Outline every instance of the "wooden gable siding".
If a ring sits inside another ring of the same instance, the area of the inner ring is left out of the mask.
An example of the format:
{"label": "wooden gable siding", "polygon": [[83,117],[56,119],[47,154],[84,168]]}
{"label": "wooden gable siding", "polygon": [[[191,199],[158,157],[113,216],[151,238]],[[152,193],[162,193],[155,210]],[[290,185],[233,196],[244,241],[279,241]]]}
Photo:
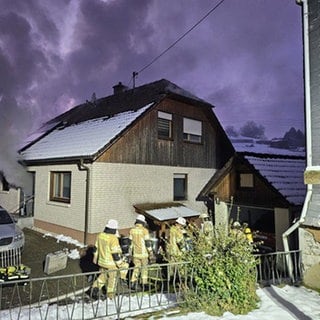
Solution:
{"label": "wooden gable siding", "polygon": [[[207,118],[202,108],[194,106],[181,102],[170,99],[165,99],[143,117],[99,157],[97,161],[106,162],[124,163],[145,164],[175,166],[210,168],[215,168],[217,161],[216,142],[216,131]],[[183,142],[183,117],[187,117],[193,119],[202,121],[202,144]],[[157,131],[158,110],[172,114],[173,128],[173,136],[171,140],[159,139]]]}
{"label": "wooden gable siding", "polygon": [[[282,207],[286,207],[288,204],[277,191],[272,188],[261,176],[251,171],[248,167],[244,166],[240,166],[235,173],[236,177],[236,182],[237,188],[235,200],[240,203],[244,203],[248,205],[260,205],[271,208],[279,206]],[[244,173],[253,173],[254,179],[254,188],[239,188],[239,172]]]}
{"label": "wooden gable siding", "polygon": [[[220,198],[223,201],[229,202],[232,196],[234,203],[238,204],[242,204],[255,206],[259,205],[260,206],[273,208],[274,207],[287,207],[288,205],[286,201],[273,189],[269,186],[266,183],[259,175],[254,173],[250,168],[244,165],[239,164],[229,172],[229,173],[210,191],[216,193],[216,197]],[[254,188],[239,188],[239,173],[253,173],[254,177]]]}

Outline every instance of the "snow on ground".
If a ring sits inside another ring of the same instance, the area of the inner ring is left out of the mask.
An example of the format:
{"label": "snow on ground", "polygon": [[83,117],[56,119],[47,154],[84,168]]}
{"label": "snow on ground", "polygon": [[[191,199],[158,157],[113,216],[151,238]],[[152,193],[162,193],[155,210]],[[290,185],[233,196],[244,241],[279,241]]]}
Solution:
{"label": "snow on ground", "polygon": [[[189,313],[184,315],[180,314],[178,310],[172,311],[164,309],[162,318],[159,317],[159,313],[157,313],[156,319],[182,320],[189,320],[193,319],[200,320],[217,320],[221,319],[226,320],[275,320],[279,319],[284,320],[315,320],[320,319],[320,294],[304,287],[286,286],[281,288],[274,286],[257,289],[257,293],[261,301],[260,300],[259,307],[246,315],[235,315],[229,312],[224,313],[222,317],[210,316],[202,312]],[[29,309],[21,309],[11,310],[11,315],[8,310],[0,311],[0,319],[29,319],[30,314],[32,320],[39,320],[48,310],[47,319],[56,319],[58,310],[59,319],[67,319],[66,313],[72,309],[73,315],[73,319],[80,319],[87,316],[88,318],[92,311],[92,305],[78,303],[71,307],[51,305],[50,307],[44,305],[41,312],[35,310],[29,314]],[[129,309],[129,304],[133,301],[123,297],[122,302],[122,310]],[[115,306],[113,300],[108,300],[109,313]],[[125,319],[139,319],[132,317],[137,316],[138,312],[127,315]],[[152,311],[151,309],[140,311],[140,314]],[[150,300],[147,296],[145,303],[149,304]],[[97,313],[102,316],[105,309]],[[103,319],[117,319],[110,316]],[[161,309],[158,307],[153,307],[155,311]],[[155,319],[150,314],[149,319]],[[155,302],[157,297],[153,297]]]}
{"label": "snow on ground", "polygon": [[282,288],[272,286],[261,289],[260,287],[256,292],[261,300],[259,304],[259,308],[254,310],[246,315],[237,315],[227,312],[221,317],[208,316],[206,313],[190,313],[186,315],[165,317],[162,319],[179,320],[188,320],[192,319],[201,320],[216,320],[220,319],[229,320],[271,320],[275,319],[288,320],[294,319],[305,320],[313,320],[320,319],[320,295],[316,291],[310,290],[304,287],[286,286]]}
{"label": "snow on ground", "polygon": [[[61,240],[61,242],[65,242],[71,244],[72,244],[80,248],[84,248],[85,246],[84,244],[68,236],[67,236],[60,234],[45,233],[43,236],[44,238],[47,237],[52,237],[56,239],[58,244]],[[80,257],[79,250],[75,249],[69,251],[68,256],[71,259],[80,259]]]}
{"label": "snow on ground", "polygon": [[[191,313],[184,315],[180,314],[179,311],[163,311],[163,317],[160,319],[158,314],[156,319],[185,320],[217,320],[221,319],[226,320],[275,320],[279,319],[284,320],[320,320],[320,296],[318,292],[304,287],[288,286],[281,287],[271,286],[270,287],[258,288],[257,293],[260,299],[258,308],[245,315],[235,315],[229,312],[224,313],[222,317],[210,316],[203,312]],[[47,319],[56,319],[58,309],[59,319],[69,319],[66,315],[66,306],[61,306],[51,305],[48,309],[48,305],[43,305],[45,311],[41,312],[37,311],[32,314],[32,320],[42,319],[43,312],[48,311]],[[7,310],[0,311],[0,319],[30,319],[29,309],[15,309],[10,312]],[[92,309],[92,304],[83,305],[80,303],[71,306],[74,318],[79,319],[77,316],[81,317],[86,310],[89,314]],[[85,247],[82,243],[63,235],[57,235],[46,233],[44,237],[50,236],[56,238],[57,242],[62,241],[70,243],[80,247]],[[129,304],[133,302],[123,297],[121,310],[129,310]],[[115,307],[115,302],[109,299],[108,305],[111,309]],[[126,320],[133,319],[137,312],[127,315]],[[78,258],[77,253],[71,251],[70,255],[73,255],[74,260]],[[153,296],[151,300],[157,301],[159,297]],[[139,312],[144,313],[152,311],[151,309]],[[106,319],[114,319],[117,317],[107,317]],[[159,310],[158,306],[152,310]],[[154,319],[151,314],[149,320]],[[147,303],[150,303],[149,297]]]}

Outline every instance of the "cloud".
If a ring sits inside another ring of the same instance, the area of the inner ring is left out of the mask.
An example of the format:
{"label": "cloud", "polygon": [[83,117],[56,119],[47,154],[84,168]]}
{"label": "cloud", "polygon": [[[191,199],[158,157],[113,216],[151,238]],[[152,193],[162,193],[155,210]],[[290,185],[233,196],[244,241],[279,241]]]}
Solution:
{"label": "cloud", "polygon": [[292,126],[303,129],[303,77],[301,8],[291,0],[226,0],[199,25],[160,58],[144,70],[151,61],[171,45],[219,2],[210,0],[161,0],[137,0],[133,1],[117,0],[66,0],[46,1],[42,0],[12,1],[0,0],[1,9],[0,18],[0,80],[1,114],[9,108],[4,101],[10,101],[11,112],[6,117],[15,129],[15,140],[20,142],[27,132],[32,132],[44,122],[75,105],[91,98],[93,91],[99,99],[112,93],[112,86],[120,81],[127,85],[132,85],[132,72],[142,70],[136,80],[136,85],[165,78],[188,90],[216,106],[215,111],[223,125],[239,126],[248,120],[253,120],[267,127],[266,135],[281,135]]}

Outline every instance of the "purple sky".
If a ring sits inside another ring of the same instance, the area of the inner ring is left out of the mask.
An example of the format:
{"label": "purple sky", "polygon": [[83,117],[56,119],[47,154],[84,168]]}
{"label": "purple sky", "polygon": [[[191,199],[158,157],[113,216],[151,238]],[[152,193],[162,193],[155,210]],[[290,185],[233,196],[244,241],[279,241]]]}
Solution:
{"label": "purple sky", "polygon": [[[132,86],[131,77],[133,71],[139,71],[181,36],[217,4],[220,0],[42,0],[0,0],[0,122],[2,129],[8,136],[1,144],[1,158],[8,145],[19,145],[23,136],[40,126],[43,122],[75,105],[91,99],[94,91],[98,98],[112,94],[112,86],[121,81],[126,85]],[[232,125],[237,129],[247,121],[252,120],[266,127],[266,135],[270,138],[281,136],[293,126],[303,130],[303,73],[301,7],[295,4],[295,0],[226,0],[197,27],[157,61],[138,75],[136,86],[165,78],[188,90],[216,106],[215,112],[224,127]]]}

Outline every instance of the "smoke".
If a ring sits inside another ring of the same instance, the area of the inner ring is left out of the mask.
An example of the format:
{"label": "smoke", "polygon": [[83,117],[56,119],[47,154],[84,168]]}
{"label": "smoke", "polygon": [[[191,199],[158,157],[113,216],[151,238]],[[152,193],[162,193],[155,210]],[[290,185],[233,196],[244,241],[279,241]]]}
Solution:
{"label": "smoke", "polygon": [[[24,171],[17,163],[17,150],[23,145],[26,136],[41,127],[43,123],[72,107],[91,98],[93,91],[100,98],[111,94],[112,86],[120,81],[130,86],[132,71],[139,71],[207,13],[213,5],[211,0],[170,1],[140,0],[131,1],[117,0],[58,0],[54,1],[32,0],[0,0],[0,123],[2,130],[0,146],[0,171],[4,172],[8,181],[17,185],[24,184]],[[287,130],[292,126],[300,128],[293,120],[303,124],[303,98],[301,20],[300,7],[290,0],[240,1],[235,0],[226,2],[174,47],[138,76],[137,85],[165,78],[215,105],[215,111],[222,124],[240,126],[249,118],[271,130]]]}
{"label": "smoke", "polygon": [[6,180],[12,185],[23,188],[24,192],[29,195],[31,194],[31,175],[27,173],[26,168],[19,164],[18,150],[22,147],[27,136],[41,123],[43,115],[37,101],[35,93],[39,83],[44,80],[44,75],[48,69],[48,61],[43,51],[39,42],[34,41],[35,32],[32,19],[28,19],[24,13],[23,7],[18,10],[10,10],[10,6],[1,5],[3,9],[0,14],[0,123],[1,132],[0,147],[0,170],[3,174]]}
{"label": "smoke", "polygon": [[31,174],[27,172],[25,167],[18,163],[19,158],[17,152],[28,130],[31,128],[32,124],[30,116],[26,110],[19,107],[14,97],[2,96],[0,103],[0,127],[2,130],[2,138],[0,141],[0,167],[7,181],[12,185],[18,187],[22,187],[24,191],[27,195],[31,195],[32,189],[31,191],[32,183]]}

